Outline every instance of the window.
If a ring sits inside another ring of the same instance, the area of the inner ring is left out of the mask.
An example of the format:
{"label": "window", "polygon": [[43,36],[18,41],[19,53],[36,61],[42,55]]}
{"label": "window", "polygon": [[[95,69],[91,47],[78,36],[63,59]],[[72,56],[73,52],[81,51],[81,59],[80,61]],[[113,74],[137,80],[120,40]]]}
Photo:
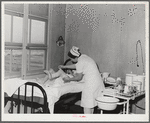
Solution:
{"label": "window", "polygon": [[10,15],[6,15],[5,13],[5,42],[11,42],[11,16]]}
{"label": "window", "polygon": [[23,19],[22,17],[18,17],[12,14],[13,15],[7,14],[5,14],[5,76],[21,76],[21,71],[22,67],[21,69],[22,55],[22,31],[23,23]]}
{"label": "window", "polygon": [[22,43],[22,34],[23,30],[22,32],[23,28],[23,18],[19,17],[17,17],[13,16],[13,38],[12,42],[21,43]]}
{"label": "window", "polygon": [[45,44],[45,34],[44,36],[45,32],[45,22],[35,20],[31,20],[31,18],[29,22],[31,22],[31,43],[40,44]]}
{"label": "window", "polygon": [[21,68],[22,58],[21,60],[22,56],[22,50],[12,50],[12,56],[13,56],[12,60],[12,64],[13,66],[11,68],[12,72],[21,72]]}
{"label": "window", "polygon": [[[28,18],[28,36],[26,43],[25,42],[26,45],[25,46],[23,40],[24,36],[23,32],[24,22],[23,24],[24,19],[23,18],[24,14],[20,13],[13,11],[5,10],[5,22],[4,26],[5,38],[5,77],[17,76],[21,76],[21,73],[23,69],[26,69],[26,73],[22,73],[26,75],[37,74],[43,72],[43,68],[44,70],[46,66],[47,44],[47,33],[46,35],[47,29],[47,22],[48,20],[44,18],[45,19],[36,16],[36,17],[29,15]],[[23,65],[22,64],[22,60],[26,60],[27,61],[25,66]],[[26,56],[27,59],[22,59],[24,58],[23,55],[27,55]],[[23,49],[25,49],[26,50],[24,54]]]}
{"label": "window", "polygon": [[32,17],[34,16],[29,16],[28,23],[28,41],[27,45],[28,49],[27,56],[27,72],[28,70],[30,74],[30,71],[42,70],[45,69],[46,65],[46,53],[47,49],[46,38],[46,27],[47,21],[39,19],[38,21],[37,18]]}
{"label": "window", "polygon": [[29,50],[27,55],[28,57],[27,61],[28,59],[27,63],[28,67],[27,66],[28,69],[26,70],[30,71],[33,70],[44,69],[45,67],[45,51],[43,50]]}

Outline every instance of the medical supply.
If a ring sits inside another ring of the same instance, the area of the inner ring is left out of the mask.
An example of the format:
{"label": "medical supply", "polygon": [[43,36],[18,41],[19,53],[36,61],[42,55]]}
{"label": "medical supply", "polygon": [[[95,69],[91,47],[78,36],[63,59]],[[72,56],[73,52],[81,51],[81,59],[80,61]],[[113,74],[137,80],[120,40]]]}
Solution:
{"label": "medical supply", "polygon": [[129,89],[127,85],[124,87],[124,92],[122,93],[128,93],[129,91]]}
{"label": "medical supply", "polygon": [[145,76],[143,75],[138,75],[133,77],[133,81],[137,81],[141,82],[141,91],[145,91]]}
{"label": "medical supply", "polygon": [[127,86],[132,86],[133,78],[138,75],[134,74],[126,74],[126,76],[125,81]]}
{"label": "medical supply", "polygon": [[98,102],[98,107],[103,110],[110,110],[108,111],[116,109],[117,105],[117,104],[119,101],[119,99],[113,97],[101,96],[103,97],[99,97],[95,100]]}
{"label": "medical supply", "polygon": [[142,85],[142,82],[138,81],[134,81],[133,83],[133,87],[136,87],[136,90],[139,92],[141,92],[142,88],[141,89]]}
{"label": "medical supply", "polygon": [[116,87],[115,87],[118,91],[119,93],[123,93],[124,89],[124,84],[120,77],[119,76],[116,80]]}

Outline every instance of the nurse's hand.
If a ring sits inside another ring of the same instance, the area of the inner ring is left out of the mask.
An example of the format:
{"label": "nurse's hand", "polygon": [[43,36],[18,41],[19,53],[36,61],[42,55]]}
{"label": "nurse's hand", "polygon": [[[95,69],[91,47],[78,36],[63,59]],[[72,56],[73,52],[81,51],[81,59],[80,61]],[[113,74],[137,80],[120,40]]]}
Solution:
{"label": "nurse's hand", "polygon": [[64,79],[63,77],[64,83],[66,83],[70,82],[70,78],[69,77],[65,77]]}
{"label": "nurse's hand", "polygon": [[65,67],[63,65],[59,65],[58,68],[61,69]]}

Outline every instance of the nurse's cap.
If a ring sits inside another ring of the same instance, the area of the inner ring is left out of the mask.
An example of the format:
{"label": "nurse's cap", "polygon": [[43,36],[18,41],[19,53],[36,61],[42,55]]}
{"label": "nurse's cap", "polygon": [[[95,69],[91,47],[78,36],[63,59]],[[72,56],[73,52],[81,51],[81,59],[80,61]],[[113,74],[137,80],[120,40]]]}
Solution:
{"label": "nurse's cap", "polygon": [[81,54],[78,47],[75,46],[74,45],[68,53],[68,56],[71,58],[75,58],[80,56]]}

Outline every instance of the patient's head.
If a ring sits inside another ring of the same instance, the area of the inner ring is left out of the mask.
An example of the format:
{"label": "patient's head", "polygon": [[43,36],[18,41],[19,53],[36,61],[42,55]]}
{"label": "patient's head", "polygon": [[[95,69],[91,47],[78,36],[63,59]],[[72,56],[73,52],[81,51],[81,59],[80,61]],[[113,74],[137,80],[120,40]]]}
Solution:
{"label": "patient's head", "polygon": [[68,70],[67,68],[66,73],[69,74],[73,75],[74,74],[73,70],[69,69]]}

